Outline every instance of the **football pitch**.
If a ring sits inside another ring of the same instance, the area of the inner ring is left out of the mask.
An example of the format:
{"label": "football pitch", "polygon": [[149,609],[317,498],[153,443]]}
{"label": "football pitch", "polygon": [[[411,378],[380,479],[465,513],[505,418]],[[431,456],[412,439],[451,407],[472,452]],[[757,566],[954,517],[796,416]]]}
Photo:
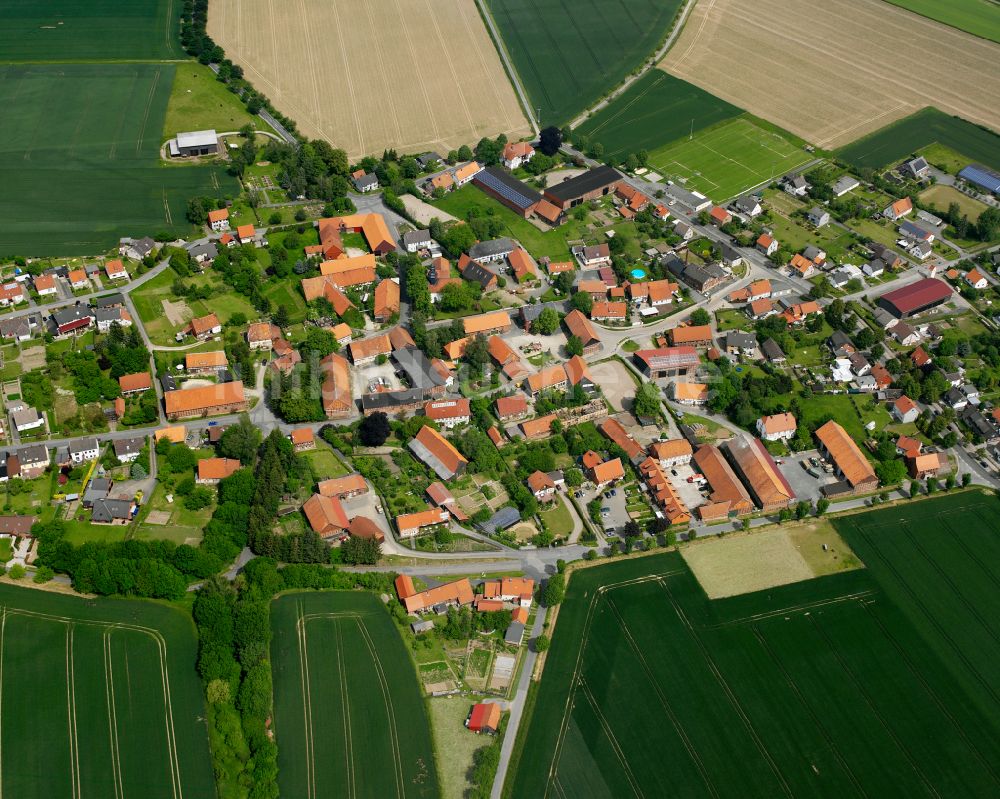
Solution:
{"label": "football pitch", "polygon": [[439,789],[428,719],[413,664],[389,615],[372,593],[291,593],[275,600],[271,607],[275,737],[278,745],[279,785],[282,796],[316,799],[323,797],[438,797]]}
{"label": "football pitch", "polygon": [[159,604],[133,601],[87,600],[4,585],[0,587],[0,795],[25,799],[56,797],[104,797],[118,799],[128,796],[174,799],[214,796],[214,789],[200,684],[195,668],[195,639],[192,621],[181,612]]}
{"label": "football pitch", "polygon": [[17,111],[0,115],[0,215],[0,255],[63,255],[99,252],[115,244],[120,235],[150,235],[161,230],[181,232],[191,229],[185,217],[187,200],[196,195],[217,195],[236,191],[236,182],[219,166],[167,166],[158,161],[163,120],[176,68],[173,64],[67,64],[0,66],[0,107]]}
{"label": "football pitch", "polygon": [[757,124],[745,117],[739,117],[673,142],[649,153],[649,165],[660,174],[680,181],[687,187],[701,192],[718,204],[749,190],[763,185],[808,162],[811,158],[809,153],[780,134]]}
{"label": "football pitch", "polygon": [[710,602],[678,553],[669,553],[575,571],[559,616],[536,704],[519,743],[517,767],[505,784],[505,796],[597,797],[992,796],[1000,790],[1000,529],[1000,502],[995,497],[967,492],[833,520],[838,531],[868,568]]}

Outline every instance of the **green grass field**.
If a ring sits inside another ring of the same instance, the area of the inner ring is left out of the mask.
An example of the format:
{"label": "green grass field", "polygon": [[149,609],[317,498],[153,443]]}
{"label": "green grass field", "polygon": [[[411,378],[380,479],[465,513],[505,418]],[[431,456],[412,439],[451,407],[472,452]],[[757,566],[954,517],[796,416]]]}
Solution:
{"label": "green grass field", "polygon": [[271,605],[273,682],[275,703],[274,730],[278,747],[279,784],[282,796],[299,797],[353,796],[358,797],[437,797],[440,793],[427,714],[414,668],[390,617],[374,595],[367,593],[295,593],[278,598]]}
{"label": "green grass field", "polygon": [[33,0],[5,0],[0,6],[0,53],[4,62],[62,62],[91,60],[96,61],[185,58],[179,39],[179,17],[182,4],[175,0],[47,0],[43,3]]}
{"label": "green grass field", "polygon": [[679,139],[659,149],[650,152],[649,165],[663,175],[682,179],[685,185],[704,194],[717,203],[721,203],[749,190],[766,184],[785,173],[808,162],[813,157],[801,147],[775,131],[759,126],[746,117],[740,117],[695,134],[692,138]]}
{"label": "green grass field", "polygon": [[744,113],[741,109],[689,83],[657,69],[652,69],[635,82],[622,94],[575,129],[575,133],[588,137],[591,142],[601,142],[607,155],[624,155],[644,150],[650,153],[676,140]]}
{"label": "green grass field", "polygon": [[0,786],[3,795],[25,799],[56,797],[207,797],[215,795],[200,683],[194,667],[196,647],[193,623],[188,616],[166,605],[135,601],[87,600],[0,584],[0,674],[2,766]]}
{"label": "green grass field", "polygon": [[1000,14],[994,0],[948,0],[944,2],[937,0],[886,0],[892,4],[974,35],[1000,43]]}
{"label": "green grass field", "polygon": [[634,3],[623,0],[588,1],[571,5],[563,0],[487,0],[488,7],[534,109],[540,108],[542,125],[566,123],[620,83],[649,56],[664,37],[681,4],[680,0],[640,0]]}
{"label": "green grass field", "polygon": [[1000,135],[961,119],[944,113],[930,106],[875,132],[836,151],[837,157],[856,168],[879,169],[890,165],[930,145],[939,144],[965,156],[967,160],[959,169],[970,161],[979,162],[1000,170]]}
{"label": "green grass field", "polygon": [[164,229],[184,234],[192,229],[184,214],[190,196],[234,194],[238,184],[219,166],[163,166],[158,158],[164,114],[175,71],[174,64],[65,64],[0,67],[0,105],[12,112],[0,116],[0,219],[0,255],[63,255],[105,251],[123,235],[147,235]]}
{"label": "green grass field", "polygon": [[248,123],[269,131],[269,127],[258,117],[250,115],[242,101],[223,84],[208,67],[194,61],[177,65],[173,85],[163,123],[162,139],[171,138],[180,131],[214,129],[220,132],[237,131]]}
{"label": "green grass field", "polygon": [[506,797],[717,796],[996,796],[1000,783],[1000,721],[998,717],[1000,582],[1000,503],[995,498],[965,493],[835,520],[836,527],[869,568],[710,602],[678,553],[668,553],[575,572],[559,617],[536,703],[519,746],[517,768],[505,784]]}

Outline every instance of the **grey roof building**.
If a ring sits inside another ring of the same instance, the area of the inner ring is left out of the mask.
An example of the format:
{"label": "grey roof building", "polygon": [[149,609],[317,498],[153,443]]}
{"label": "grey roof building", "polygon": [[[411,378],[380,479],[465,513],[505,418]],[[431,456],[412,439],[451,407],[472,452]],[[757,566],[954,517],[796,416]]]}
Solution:
{"label": "grey roof building", "polygon": [[753,351],[757,346],[757,340],[754,334],[742,331],[732,330],[726,334],[725,343],[727,351],[737,350],[742,353],[748,353]]}
{"label": "grey roof building", "polygon": [[378,188],[379,184],[377,176],[372,173],[367,173],[359,177],[351,180],[357,191],[362,192],[370,191]]}
{"label": "grey roof building", "polygon": [[504,640],[507,645],[519,646],[522,642],[525,630],[525,625],[520,622],[512,622],[505,633]]}
{"label": "grey roof building", "polygon": [[135,437],[131,438],[114,440],[114,447],[115,455],[120,461],[131,456],[137,456],[145,445],[146,439],[142,437]]}
{"label": "grey roof building", "polygon": [[767,360],[773,363],[778,363],[786,361],[786,357],[778,344],[772,338],[768,338],[762,343],[761,348],[762,353]]}
{"label": "grey roof building", "polygon": [[406,378],[412,388],[423,389],[432,389],[444,387],[447,382],[432,366],[430,361],[424,353],[416,347],[410,346],[393,351],[391,357]]}
{"label": "grey roof building", "polygon": [[116,521],[124,521],[129,519],[132,506],[131,500],[104,498],[95,500],[92,510],[91,521],[94,523],[112,523]]}
{"label": "grey roof building", "polygon": [[95,308],[104,308],[124,305],[124,296],[120,293],[116,293],[104,295],[96,298],[91,302]]}
{"label": "grey roof building", "polygon": [[521,519],[519,511],[513,506],[507,505],[497,510],[491,518],[479,525],[481,531],[487,534],[493,534],[497,532],[508,528],[518,523]]}
{"label": "grey roof building", "polygon": [[469,256],[473,259],[479,261],[499,260],[508,256],[517,246],[513,240],[507,237],[478,243],[472,246],[469,251]]}

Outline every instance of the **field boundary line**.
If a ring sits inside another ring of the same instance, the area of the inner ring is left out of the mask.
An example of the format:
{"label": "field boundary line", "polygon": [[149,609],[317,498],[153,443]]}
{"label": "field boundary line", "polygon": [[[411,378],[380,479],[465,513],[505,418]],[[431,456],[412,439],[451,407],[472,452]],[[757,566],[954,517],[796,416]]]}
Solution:
{"label": "field boundary line", "polygon": [[613,732],[610,724],[602,712],[585,679],[581,677],[579,681],[580,688],[598,719],[605,734],[636,796],[643,799],[644,795],[638,782],[629,764],[626,756]]}
{"label": "field boundary line", "polygon": [[863,599],[871,596],[875,596],[877,592],[872,588],[861,591],[822,600],[814,601],[766,612],[729,620],[711,625],[705,625],[702,629],[711,630],[722,629],[726,627],[752,623],[793,613],[810,610],[857,599]]}
{"label": "field boundary line", "polygon": [[762,649],[780,672],[801,706],[811,719],[828,747],[860,795],[864,797],[869,796],[863,785],[854,773],[837,744],[811,706],[807,703],[801,690],[781,660],[773,650],[760,630],[758,624],[751,624],[750,628]]}
{"label": "field boundary line", "polygon": [[123,799],[123,789],[118,738],[116,703],[114,692],[114,681],[110,630],[105,630],[102,636],[105,667],[106,696],[109,726],[109,736],[111,748],[112,774],[115,794],[118,799]]}
{"label": "field boundary line", "polygon": [[343,659],[343,651],[342,630],[339,621],[335,621],[334,625],[336,641],[338,669],[338,675],[341,688],[341,699],[345,736],[345,752],[348,769],[348,796],[353,798],[356,794],[356,781],[353,754],[353,742],[351,730],[351,720],[347,679]]}
{"label": "field boundary line", "polygon": [[308,677],[308,666],[306,658],[304,632],[304,625],[302,613],[302,605],[299,601],[297,605],[298,617],[296,623],[296,631],[299,654],[301,689],[303,701],[303,718],[305,729],[305,740],[307,775],[307,798],[312,799],[315,795],[315,784],[311,713],[311,695]]}
{"label": "field boundary line", "polygon": [[157,85],[161,75],[161,69],[155,69],[148,93],[143,115],[136,141],[136,154],[140,155],[146,127],[150,113]]}
{"label": "field boundary line", "polygon": [[923,784],[928,793],[936,797],[940,797],[939,793],[920,768],[918,763],[897,735],[895,731],[877,707],[862,680],[860,680],[814,616],[810,614],[806,617],[815,631],[823,640],[843,671],[863,698],[870,711],[882,726]]}
{"label": "field boundary line", "polygon": [[735,693],[729,685],[707,647],[698,634],[695,628],[665,582],[659,581],[660,586],[666,593],[670,600],[675,612],[692,637],[716,681],[721,688],[747,730],[762,756],[770,766],[774,775],[780,784],[786,796],[792,799],[794,795],[781,770],[773,758],[738,699]]}
{"label": "field boundary line", "polygon": [[863,527],[856,527],[859,534],[891,573],[931,625],[948,644],[972,675],[985,689],[996,704],[1000,704],[1000,697],[993,686],[981,674],[939,621],[932,616],[918,594],[872,539]]}
{"label": "field boundary line", "polygon": [[66,627],[66,669],[67,715],[70,751],[71,792],[76,799],[80,799],[82,792],[80,781],[79,752],[76,718],[75,675],[73,652],[73,626],[70,622]]}
{"label": "field boundary line", "polygon": [[589,603],[577,653],[577,657],[570,680],[568,694],[551,760],[544,798],[548,796],[551,783],[555,779],[562,747],[567,732],[574,699],[582,670],[583,654],[589,639],[590,629],[598,600],[609,590],[683,573],[681,569],[645,576],[597,587]]}
{"label": "field boundary line", "polygon": [[627,626],[626,622],[616,604],[609,597],[607,603],[618,620],[630,648],[638,660],[642,669],[646,674],[674,728],[695,765],[701,775],[707,789],[712,796],[719,797],[718,792],[695,746],[688,736],[686,729],[674,712],[666,697],[662,692],[654,674]]}
{"label": "field boundary line", "polygon": [[916,680],[920,683],[924,690],[941,712],[949,721],[958,733],[961,738],[984,766],[996,784],[1000,783],[1000,779],[989,759],[983,756],[973,740],[950,712],[947,704],[943,702],[915,665],[905,649],[896,639],[875,612],[873,608],[873,603],[863,603],[864,608],[884,636],[891,644]]}
{"label": "field boundary line", "polygon": [[389,722],[390,739],[393,752],[394,768],[397,786],[397,796],[401,799],[404,795],[403,783],[404,777],[399,748],[398,731],[389,691],[388,681],[386,677],[376,650],[367,630],[361,621],[359,616],[355,616],[354,621],[360,632],[372,657],[378,677]]}

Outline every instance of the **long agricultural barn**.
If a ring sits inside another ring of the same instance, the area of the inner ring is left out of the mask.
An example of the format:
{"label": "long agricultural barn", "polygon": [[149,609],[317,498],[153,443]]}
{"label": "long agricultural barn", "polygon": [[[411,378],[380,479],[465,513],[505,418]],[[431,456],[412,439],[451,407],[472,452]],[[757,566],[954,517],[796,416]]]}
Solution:
{"label": "long agricultural barn", "polygon": [[1000,174],[980,164],[972,164],[962,169],[959,173],[959,177],[976,186],[995,195],[1000,196]]}
{"label": "long agricultural barn", "polygon": [[611,167],[601,166],[592,169],[587,172],[554,185],[545,190],[544,197],[558,208],[564,210],[580,204],[585,201],[609,194],[623,176]]}
{"label": "long agricultural barn", "polygon": [[950,298],[952,293],[951,287],[943,281],[932,278],[925,278],[905,287],[886,293],[879,298],[878,304],[899,318],[907,318],[923,312],[937,306]]}
{"label": "long agricultural barn", "polygon": [[540,193],[516,178],[510,173],[499,167],[487,167],[477,173],[473,179],[473,183],[481,190],[526,219],[535,209],[543,197]]}

